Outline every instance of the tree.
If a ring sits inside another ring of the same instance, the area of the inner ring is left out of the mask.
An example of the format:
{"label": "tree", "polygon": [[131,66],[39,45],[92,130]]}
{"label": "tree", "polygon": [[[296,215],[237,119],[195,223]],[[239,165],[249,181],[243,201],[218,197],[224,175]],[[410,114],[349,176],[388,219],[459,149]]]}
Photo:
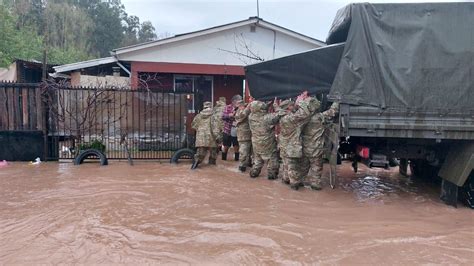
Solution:
{"label": "tree", "polygon": [[[46,31],[44,35],[45,36],[47,48],[66,51],[79,51],[86,55],[89,51],[91,32],[94,27],[91,20],[85,11],[75,6],[72,6],[65,2],[50,2],[46,7],[44,12],[45,18],[45,27]],[[87,59],[87,56],[74,57],[70,56],[71,60],[79,60]],[[72,54],[79,54],[78,52]]]}
{"label": "tree", "polygon": [[42,38],[36,34],[34,30],[24,27],[19,30],[16,27],[18,18],[11,14],[11,13],[4,5],[0,5],[0,66],[7,66],[17,58],[25,59],[25,60],[41,58],[42,52]]}
{"label": "tree", "polygon": [[152,41],[157,39],[157,35],[154,27],[150,21],[144,21],[141,25],[138,35],[138,41],[141,42],[145,42]]}
{"label": "tree", "polygon": [[1,21],[1,37],[0,64],[9,64],[13,58],[23,58],[41,60],[43,47],[48,48],[49,62],[63,64],[92,58],[109,56],[109,52],[115,48],[131,45],[156,39],[155,29],[150,22],[140,23],[138,16],[129,16],[120,0],[0,0],[0,6],[2,14]]}
{"label": "tree", "polygon": [[95,26],[92,32],[91,45],[91,54],[100,57],[109,56],[109,52],[113,49],[119,47],[123,39],[122,15],[124,11],[123,5],[121,5],[120,0],[113,0],[106,2],[99,2],[94,6],[89,8],[88,12]]}

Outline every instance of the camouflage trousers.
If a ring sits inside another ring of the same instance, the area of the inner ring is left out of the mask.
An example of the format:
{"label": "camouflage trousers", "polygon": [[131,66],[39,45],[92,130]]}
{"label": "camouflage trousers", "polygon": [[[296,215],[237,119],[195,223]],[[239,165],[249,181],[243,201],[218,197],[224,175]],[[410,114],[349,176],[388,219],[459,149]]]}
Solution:
{"label": "camouflage trousers", "polygon": [[[268,158],[267,172],[268,174],[269,179],[276,179],[278,175],[279,169],[279,164],[277,151],[274,151]],[[253,162],[252,169],[249,174],[253,177],[255,177],[259,175],[263,167],[266,158],[262,157],[263,156],[254,152],[253,155]]]}
{"label": "camouflage trousers", "polygon": [[322,149],[317,151],[314,157],[308,157],[310,158],[305,157],[302,162],[301,169],[303,169],[303,176],[307,176],[304,179],[305,183],[319,185],[321,184],[321,181],[323,169],[323,161],[324,149],[323,151]]}
{"label": "camouflage trousers", "polygon": [[204,160],[207,154],[207,153],[209,149],[209,158],[208,160],[209,164],[214,164],[216,163],[217,153],[217,148],[205,147],[199,147],[198,146],[197,151],[193,159],[199,163],[202,163]]}
{"label": "camouflage trousers", "polygon": [[283,158],[283,162],[287,165],[283,167],[287,169],[286,170],[283,174],[283,181],[285,181],[290,184],[294,184],[302,182],[305,175],[304,168],[302,168],[302,166],[303,158],[297,158],[285,157],[287,158]]}
{"label": "camouflage trousers", "polygon": [[243,167],[248,167],[252,164],[251,163],[252,144],[250,140],[248,141],[239,141],[239,149],[240,159],[239,157],[240,165],[238,166]]}
{"label": "camouflage trousers", "polygon": [[283,182],[288,183],[290,182],[288,175],[288,157],[283,156],[281,157],[282,163],[281,168],[282,168],[280,172],[281,173],[281,177]]}

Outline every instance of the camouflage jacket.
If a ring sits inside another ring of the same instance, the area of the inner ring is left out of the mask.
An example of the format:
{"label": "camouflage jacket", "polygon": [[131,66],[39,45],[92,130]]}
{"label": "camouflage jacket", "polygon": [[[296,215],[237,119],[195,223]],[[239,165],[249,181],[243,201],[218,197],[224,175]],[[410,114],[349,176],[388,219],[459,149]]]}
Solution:
{"label": "camouflage jacket", "polygon": [[236,113],[235,114],[235,120],[237,124],[237,138],[239,142],[242,141],[251,141],[251,132],[249,122],[250,109],[248,108],[244,108],[246,109],[237,109]]}
{"label": "camouflage jacket", "polygon": [[278,121],[282,113],[268,113],[266,109],[266,104],[262,102],[258,101],[251,102],[251,113],[249,116],[249,123],[252,135],[251,139],[254,152],[264,157],[269,156],[277,150],[277,144],[275,135],[274,128]]}
{"label": "camouflage jacket", "polygon": [[304,126],[308,121],[316,110],[316,106],[314,104],[310,104],[310,100],[304,100],[297,104],[298,108],[295,112],[291,112],[285,111],[285,115],[281,118],[279,123],[280,127],[279,142],[280,154],[282,157],[299,158],[303,157],[302,146],[301,133]]}
{"label": "camouflage jacket", "polygon": [[216,131],[216,127],[212,125],[215,123],[214,118],[214,111],[210,108],[206,108],[196,115],[192,122],[192,127],[197,131],[196,136],[195,147],[217,147],[216,136],[217,132]]}
{"label": "camouflage jacket", "polygon": [[222,117],[225,107],[226,107],[226,103],[225,102],[217,101],[214,108],[214,112],[213,117],[214,115],[214,121],[216,121],[216,124],[219,131],[220,132],[219,135],[222,135],[224,124],[224,120],[223,122]]}
{"label": "camouflage jacket", "polygon": [[338,103],[334,103],[328,110],[321,113],[317,112],[313,115],[311,117],[308,122],[303,129],[302,134],[303,148],[303,152],[305,157],[315,157],[319,150],[324,149],[324,132],[326,128],[326,124],[335,116],[338,111],[339,107]]}

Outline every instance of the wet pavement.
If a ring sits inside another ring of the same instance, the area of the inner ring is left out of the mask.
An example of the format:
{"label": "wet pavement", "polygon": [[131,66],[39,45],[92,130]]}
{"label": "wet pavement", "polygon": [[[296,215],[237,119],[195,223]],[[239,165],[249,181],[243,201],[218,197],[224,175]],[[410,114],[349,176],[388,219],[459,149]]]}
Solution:
{"label": "wet pavement", "polygon": [[109,166],[101,167],[96,164],[73,165],[69,163],[45,163],[38,165],[15,163],[0,169],[0,264],[81,263],[118,263],[133,264],[152,263],[175,264],[306,264],[415,264],[426,263],[449,264],[474,264],[474,211],[462,206],[456,209],[439,202],[439,185],[399,176],[396,170],[362,169],[355,175],[347,162],[338,168],[340,176],[336,190],[328,188],[317,192],[306,189],[294,192],[279,181],[269,181],[264,178],[250,179],[248,175],[237,172],[235,162],[221,162],[215,167],[206,166],[191,172],[188,164],[174,165],[152,162],[136,162],[134,167],[123,162],[111,161]]}

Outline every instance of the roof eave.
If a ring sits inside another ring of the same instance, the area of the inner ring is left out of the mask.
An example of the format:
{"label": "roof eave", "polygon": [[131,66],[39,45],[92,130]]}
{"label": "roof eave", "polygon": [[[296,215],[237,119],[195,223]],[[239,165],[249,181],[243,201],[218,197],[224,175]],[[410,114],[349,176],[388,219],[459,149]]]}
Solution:
{"label": "roof eave", "polygon": [[149,42],[116,49],[111,51],[111,55],[118,58],[119,55],[143,49],[145,49],[170,43],[188,39],[204,35],[227,30],[243,26],[252,24],[256,24],[262,27],[277,31],[288,35],[293,37],[310,43],[321,46],[325,46],[327,44],[324,42],[316,39],[291,30],[286,28],[266,21],[260,18],[256,17],[251,17],[251,18],[244,20],[214,27],[198,31],[177,35],[173,37],[168,38]]}
{"label": "roof eave", "polygon": [[236,22],[218,26],[206,29],[177,35],[172,37],[154,41],[144,43],[116,49],[112,50],[111,54],[115,55],[119,55],[125,53],[132,52],[138,50],[150,48],[156,46],[188,39],[195,37],[213,33],[226,30],[243,26],[256,23],[260,20],[256,18],[248,19]]}
{"label": "roof eave", "polygon": [[53,67],[56,73],[61,73],[68,72],[80,69],[97,66],[117,62],[117,60],[115,57],[111,56],[112,57],[108,57],[96,59],[85,61],[68,64]]}

